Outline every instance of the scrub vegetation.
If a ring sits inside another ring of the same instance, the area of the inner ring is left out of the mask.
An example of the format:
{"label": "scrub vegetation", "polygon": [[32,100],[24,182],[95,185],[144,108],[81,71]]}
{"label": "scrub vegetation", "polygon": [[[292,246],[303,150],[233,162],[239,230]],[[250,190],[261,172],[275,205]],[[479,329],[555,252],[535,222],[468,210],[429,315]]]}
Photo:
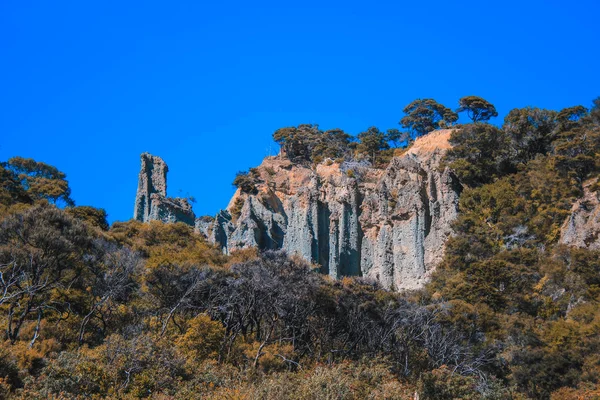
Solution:
{"label": "scrub vegetation", "polygon": [[[589,109],[579,106],[557,111],[528,108],[510,110],[501,127],[488,123],[497,113],[493,104],[472,95],[460,99],[456,113],[431,99],[417,100],[405,108],[401,124],[404,130],[369,128],[355,138],[338,129],[322,131],[315,124],[279,129],[273,134],[287,158],[295,162],[317,163],[328,159],[364,158],[376,166],[384,166],[392,148],[436,128],[455,128],[444,164],[454,170],[464,187],[454,236],[448,242],[445,258],[424,290],[407,293],[391,292],[360,276],[335,281],[317,272],[318,267],[283,252],[245,250],[225,256],[187,225],[132,221],[108,225],[104,209],[75,205],[64,173],[42,162],[16,157],[0,165],[0,398],[31,399],[63,398],[248,399],[412,399],[416,392],[421,399],[591,399],[600,397],[600,252],[559,245],[559,229],[585,184],[600,174],[600,98]],[[238,174],[235,182],[243,191],[255,191],[251,172]],[[466,112],[473,123],[456,125],[460,112]]]}

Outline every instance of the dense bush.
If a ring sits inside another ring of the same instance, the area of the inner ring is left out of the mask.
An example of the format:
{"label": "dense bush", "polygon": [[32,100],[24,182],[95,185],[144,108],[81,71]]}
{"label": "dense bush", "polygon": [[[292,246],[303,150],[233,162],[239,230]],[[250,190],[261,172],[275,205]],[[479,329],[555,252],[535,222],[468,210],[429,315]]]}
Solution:
{"label": "dense bush", "polygon": [[528,398],[542,399],[575,398],[593,398],[600,380],[598,351],[600,346],[599,301],[598,281],[600,253],[592,250],[569,248],[558,244],[560,229],[569,214],[574,201],[582,195],[583,182],[590,178],[596,179],[600,170],[596,160],[600,150],[598,121],[584,107],[578,106],[556,112],[531,108],[512,110],[507,116],[502,130],[482,124],[467,125],[453,135],[451,140],[455,146],[445,159],[467,186],[460,199],[460,215],[454,224],[456,235],[448,241],[445,259],[428,286],[432,297],[471,304],[478,309],[487,308],[492,311],[493,324],[481,325],[485,334],[502,342],[510,370],[509,381],[512,388]]}

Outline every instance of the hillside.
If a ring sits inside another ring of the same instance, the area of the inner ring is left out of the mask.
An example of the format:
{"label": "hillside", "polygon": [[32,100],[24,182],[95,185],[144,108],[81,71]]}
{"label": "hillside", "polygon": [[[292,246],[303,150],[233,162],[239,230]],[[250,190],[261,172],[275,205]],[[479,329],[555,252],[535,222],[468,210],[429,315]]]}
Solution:
{"label": "hillside", "polygon": [[[325,131],[314,125],[280,128],[273,135],[282,152],[234,178],[238,189],[227,207],[214,217],[196,217],[187,199],[167,197],[167,165],[159,156],[143,153],[133,220],[108,226],[104,209],[76,205],[65,173],[43,162],[17,157],[0,164],[0,321],[5,337],[0,346],[0,397],[20,399],[64,398],[247,399],[594,399],[600,395],[600,235],[599,213],[600,98],[588,109],[580,105],[557,111],[529,107],[511,110],[500,127],[488,122],[496,110],[482,98],[461,98],[486,106],[473,111],[473,123],[456,125],[457,114],[429,99],[414,101],[403,120],[410,131],[368,129],[355,137],[337,129]],[[443,113],[429,121],[432,109]],[[445,129],[422,131],[433,124]]]}

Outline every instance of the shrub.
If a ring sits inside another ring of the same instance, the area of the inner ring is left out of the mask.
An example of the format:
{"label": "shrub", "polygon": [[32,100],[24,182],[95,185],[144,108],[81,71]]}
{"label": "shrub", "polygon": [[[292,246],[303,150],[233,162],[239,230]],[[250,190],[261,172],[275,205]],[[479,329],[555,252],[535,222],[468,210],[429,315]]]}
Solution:
{"label": "shrub", "polygon": [[241,171],[236,174],[235,180],[234,178],[233,185],[235,186],[243,192],[250,194],[256,194],[258,191],[256,185],[256,179],[248,172]]}

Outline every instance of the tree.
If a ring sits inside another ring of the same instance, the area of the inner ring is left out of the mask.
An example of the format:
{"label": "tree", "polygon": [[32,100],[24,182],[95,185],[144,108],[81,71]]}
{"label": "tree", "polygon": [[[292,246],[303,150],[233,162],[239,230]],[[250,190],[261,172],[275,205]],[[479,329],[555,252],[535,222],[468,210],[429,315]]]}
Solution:
{"label": "tree", "polygon": [[[581,126],[572,128],[559,134],[557,139],[553,143],[553,148],[555,156],[556,167],[562,174],[573,177],[579,183],[583,183],[590,173],[598,169],[598,154],[600,151],[600,127],[593,126],[589,127],[585,127]],[[560,125],[567,126],[577,123],[578,121],[568,120],[559,122]]]}
{"label": "tree", "polygon": [[401,126],[410,130],[414,137],[422,136],[442,126],[449,126],[455,123],[458,119],[458,115],[450,109],[438,103],[433,99],[417,99],[405,107],[402,111],[406,114],[399,122]]}
{"label": "tree", "polygon": [[[298,128],[292,127],[286,127],[278,129],[274,132],[273,137],[274,141],[280,144],[282,152],[289,159],[293,161],[299,159],[309,160],[308,148],[305,142],[307,137],[306,133],[310,132],[313,128],[318,130],[318,125],[312,126],[301,126]],[[303,127],[305,132],[302,132],[299,128]]]}
{"label": "tree", "polygon": [[324,132],[315,124],[302,124],[297,127],[287,127],[276,130],[273,135],[273,139],[281,146],[282,152],[288,159],[294,162],[310,161],[313,162],[320,162],[325,158],[332,158],[334,159],[343,158],[349,154],[352,147],[352,136],[338,128],[332,129]]}
{"label": "tree", "polygon": [[389,149],[389,145],[386,138],[386,133],[381,132],[377,127],[373,126],[364,131],[358,134],[358,138],[360,142],[357,148],[357,152],[366,154],[369,160],[373,163],[375,163],[377,155],[383,150]]}
{"label": "tree", "polygon": [[470,119],[475,123],[488,120],[493,117],[497,117],[498,115],[494,105],[482,98],[477,96],[467,96],[459,99],[459,107],[456,112],[466,112]]}
{"label": "tree", "polygon": [[[95,240],[94,245],[94,259],[90,257],[90,261],[85,278],[87,289],[85,293],[86,301],[84,314],[79,328],[78,339],[79,345],[83,344],[88,324],[96,317],[106,326],[106,316],[119,305],[123,305],[130,301],[138,287],[135,276],[141,263],[139,255],[126,247],[120,247],[104,240]],[[96,329],[104,334],[102,329]]]}
{"label": "tree", "polygon": [[109,229],[109,225],[107,221],[107,214],[105,210],[89,206],[79,206],[75,207],[69,207],[64,210],[72,216],[78,219],[86,222],[93,226],[97,227],[105,231]]}
{"label": "tree", "polygon": [[84,224],[70,217],[55,207],[47,205],[40,205],[29,209],[20,214],[12,215],[4,219],[0,228],[0,276],[2,281],[11,283],[3,285],[6,320],[6,337],[12,342],[16,341],[23,325],[33,313],[38,318],[32,342],[37,338],[40,324],[44,314],[59,311],[63,305],[50,293],[56,289],[68,287],[75,282],[88,261],[88,251],[92,246],[92,238]]}
{"label": "tree", "polygon": [[397,129],[393,128],[392,129],[388,129],[386,133],[386,139],[389,143],[391,141],[394,145],[394,147],[398,147],[399,143],[404,143],[408,144],[408,143],[411,139],[410,134],[407,132],[402,132]]}
{"label": "tree", "polygon": [[472,186],[476,186],[490,182],[514,170],[511,160],[510,139],[503,131],[492,125],[486,124],[465,125],[459,130],[454,131],[450,137],[450,142],[453,147],[446,153],[445,160],[458,176],[462,183]]}
{"label": "tree", "polygon": [[6,163],[0,163],[0,204],[8,206],[17,203],[32,203],[32,199],[22,185],[19,177],[11,167],[10,169]]}
{"label": "tree", "polygon": [[34,199],[45,199],[57,205],[62,203],[68,206],[74,206],[74,201],[70,198],[71,190],[66,179],[66,175],[55,167],[32,159],[27,159],[20,157],[15,157],[8,160],[3,167],[15,173],[20,181],[22,186],[30,197]]}
{"label": "tree", "polygon": [[588,110],[584,107],[580,105],[577,106],[569,107],[561,110],[557,115],[556,119],[558,122],[558,126],[557,128],[559,132],[563,132],[567,131],[572,130],[581,126],[583,122],[582,118],[588,116]]}
{"label": "tree", "polygon": [[309,143],[311,161],[316,162],[321,162],[324,158],[336,159],[345,158],[348,154],[354,143],[352,143],[353,137],[342,130],[342,129],[337,128],[322,132],[313,139],[314,143]]}
{"label": "tree", "polygon": [[597,97],[597,98],[593,100],[593,105],[590,111],[590,118],[593,124],[600,125],[600,97]]}
{"label": "tree", "polygon": [[184,356],[192,361],[202,360],[208,358],[216,358],[220,349],[223,337],[225,336],[225,331],[221,323],[214,321],[206,314],[199,314],[188,322],[189,327],[184,334],[179,337],[176,341],[176,346],[186,355]]}
{"label": "tree", "polygon": [[533,158],[538,154],[546,154],[551,151],[551,145],[556,136],[555,131],[557,126],[556,117],[557,113],[555,111],[529,107],[525,107],[520,109],[516,108],[510,111],[504,120],[503,129],[506,134],[510,136],[515,153],[515,162],[526,162]]}
{"label": "tree", "polygon": [[255,194],[257,193],[256,182],[256,178],[252,172],[239,171],[236,175],[232,184],[238,188],[244,193]]}

